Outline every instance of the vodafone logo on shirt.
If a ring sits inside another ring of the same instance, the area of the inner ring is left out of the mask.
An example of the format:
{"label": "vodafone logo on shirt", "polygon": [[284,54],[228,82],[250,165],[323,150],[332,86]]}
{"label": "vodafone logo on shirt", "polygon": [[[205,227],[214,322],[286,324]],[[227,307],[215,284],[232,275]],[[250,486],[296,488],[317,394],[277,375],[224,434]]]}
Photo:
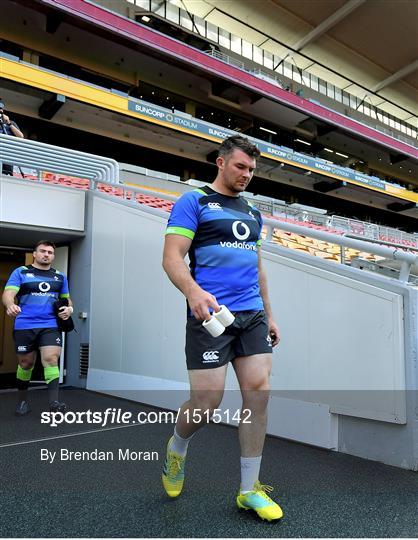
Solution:
{"label": "vodafone logo on shirt", "polygon": [[251,232],[249,227],[241,221],[234,221],[232,225],[232,230],[233,234],[237,240],[233,242],[229,242],[221,241],[220,244],[221,247],[240,249],[253,251],[257,252],[257,248],[255,244],[245,242],[249,237]]}
{"label": "vodafone logo on shirt", "polygon": [[54,292],[49,292],[51,288],[50,284],[46,282],[41,282],[38,284],[38,288],[40,292],[32,292],[31,295],[34,296],[54,296]]}
{"label": "vodafone logo on shirt", "polygon": [[49,291],[51,287],[49,283],[45,282],[40,282],[42,283],[39,283],[38,287],[41,292],[47,292]]}
{"label": "vodafone logo on shirt", "polygon": [[248,226],[244,223],[241,221],[234,221],[232,225],[232,231],[235,237],[235,238],[242,241],[247,240],[250,234],[250,230]]}

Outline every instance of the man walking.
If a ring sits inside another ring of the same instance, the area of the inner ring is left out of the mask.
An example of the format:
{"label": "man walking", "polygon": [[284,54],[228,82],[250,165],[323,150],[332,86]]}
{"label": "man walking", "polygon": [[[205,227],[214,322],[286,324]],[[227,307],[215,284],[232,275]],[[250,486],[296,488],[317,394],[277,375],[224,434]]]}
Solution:
{"label": "man walking", "polygon": [[18,361],[17,375],[18,403],[15,414],[21,416],[28,414],[30,410],[28,402],[28,388],[38,349],[40,353],[46,382],[48,386],[48,394],[50,410],[54,412],[65,412],[66,404],[58,400],[59,376],[58,361],[61,355],[62,335],[58,328],[57,322],[54,311],[54,302],[61,298],[68,298],[68,306],[60,307],[58,315],[61,319],[66,320],[71,316],[73,309],[69,294],[67,278],[64,274],[51,267],[55,254],[55,245],[51,242],[42,239],[36,245],[33,252],[33,264],[15,269],[10,276],[5,288],[2,299],[8,315],[15,318],[14,330],[13,334]]}
{"label": "man walking", "polygon": [[[236,501],[239,508],[254,510],[262,519],[275,520],[283,516],[282,510],[267,494],[273,488],[261,484],[258,479],[266,430],[270,372],[272,363],[272,348],[279,343],[279,331],[273,317],[268,295],[266,277],[262,267],[260,250],[262,222],[261,213],[239,196],[247,187],[253,175],[260,152],[257,147],[241,136],[234,136],[225,140],[220,146],[217,160],[218,174],[212,185],[184,194],[174,206],[167,226],[163,260],[164,269],[172,282],[187,297],[188,315],[186,331],[186,358],[190,384],[190,399],[182,405],[174,433],[167,444],[167,455],[162,476],[163,485],[169,497],[178,497],[183,487],[186,453],[190,441],[197,430],[205,424],[222,400],[228,362],[232,363],[239,383],[243,401],[242,408],[250,411],[250,422],[240,421],[239,438],[241,450],[241,485]],[[235,321],[219,337],[212,337],[201,323],[210,319],[210,312],[218,312],[221,305],[226,305],[235,316]],[[188,252],[190,260],[190,270],[183,259]]]}

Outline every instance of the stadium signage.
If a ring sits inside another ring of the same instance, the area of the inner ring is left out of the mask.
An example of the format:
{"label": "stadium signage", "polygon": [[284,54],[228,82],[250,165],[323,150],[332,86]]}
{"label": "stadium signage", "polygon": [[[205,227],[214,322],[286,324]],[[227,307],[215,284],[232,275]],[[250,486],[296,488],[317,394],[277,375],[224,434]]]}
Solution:
{"label": "stadium signage", "polygon": [[[42,70],[35,66],[8,59],[5,53],[0,53],[0,58],[2,66],[2,76],[7,79],[18,81],[33,87],[62,94],[72,99],[121,114],[125,114],[162,125],[166,127],[183,131],[201,138],[213,140],[217,142],[236,132],[203,121],[184,114],[177,114],[165,108],[157,106],[151,103],[130,98],[127,94],[112,91],[85,83],[80,80],[58,74],[48,70]],[[414,193],[395,183],[387,183],[376,177],[367,176],[345,167],[340,167],[324,160],[303,154],[299,154],[288,148],[276,146],[253,139],[261,150],[263,157],[289,164],[299,168],[335,178],[343,182],[351,183],[382,192],[394,197],[416,203],[418,208],[418,193]]]}
{"label": "stadium signage", "polygon": [[156,117],[161,119],[164,118],[164,113],[161,111],[159,111],[152,107],[139,105],[140,104],[135,104],[135,111],[150,116]]}
{"label": "stadium signage", "polygon": [[[252,142],[256,143],[264,157],[282,160],[291,165],[336,178],[344,182],[346,181],[383,191],[391,195],[398,195],[409,200],[409,192],[400,186],[389,184],[375,177],[365,175],[351,169],[339,166],[317,157],[309,156],[295,152],[289,148],[272,145],[257,139],[249,137]],[[185,128],[198,136],[207,136],[221,140],[238,133],[191,117],[187,118],[182,115],[176,114],[162,107],[144,102],[140,103],[128,99],[128,109],[142,116],[159,120],[162,124],[175,127]]]}

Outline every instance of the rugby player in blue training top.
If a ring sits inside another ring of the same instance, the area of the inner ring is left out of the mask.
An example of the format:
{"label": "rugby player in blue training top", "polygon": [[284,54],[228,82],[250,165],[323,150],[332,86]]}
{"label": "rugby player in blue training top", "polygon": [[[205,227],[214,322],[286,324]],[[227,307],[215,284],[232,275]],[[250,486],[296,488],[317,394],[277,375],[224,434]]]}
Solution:
{"label": "rugby player in blue training top", "polygon": [[[254,510],[262,519],[277,520],[283,516],[282,509],[267,495],[273,488],[261,484],[258,478],[266,430],[270,372],[272,363],[272,348],[279,343],[279,330],[274,320],[268,296],[266,277],[261,264],[260,242],[262,219],[260,212],[239,196],[247,187],[253,175],[260,152],[257,147],[241,136],[234,136],[225,140],[220,146],[217,160],[218,174],[212,185],[186,193],[174,205],[166,230],[163,265],[168,277],[187,299],[188,313],[186,332],[186,358],[190,384],[190,399],[182,405],[173,436],[168,441],[166,458],[162,476],[163,485],[169,497],[177,497],[182,492],[187,448],[194,433],[206,423],[222,400],[228,362],[232,363],[239,383],[243,401],[242,410],[250,410],[247,424],[242,414],[239,429],[239,438],[241,450],[241,485],[236,501],[239,508]],[[235,321],[218,337],[212,337],[202,325],[202,321],[210,319],[210,311],[218,312],[221,305],[226,305],[235,316]],[[188,252],[190,260],[190,270],[183,259]]]}
{"label": "rugby player in blue training top", "polygon": [[58,329],[53,306],[54,302],[60,298],[68,298],[69,307],[60,307],[58,316],[64,320],[68,319],[73,311],[72,304],[70,299],[67,279],[65,275],[51,267],[55,254],[55,247],[53,243],[42,239],[36,244],[33,254],[33,264],[15,269],[10,276],[5,288],[2,299],[8,315],[15,318],[13,334],[18,361],[17,375],[18,403],[15,413],[18,416],[26,415],[30,410],[28,403],[28,388],[38,349],[40,350],[45,379],[48,386],[49,410],[56,412],[65,412],[66,404],[58,400],[59,371],[58,362],[61,354],[62,334]]}

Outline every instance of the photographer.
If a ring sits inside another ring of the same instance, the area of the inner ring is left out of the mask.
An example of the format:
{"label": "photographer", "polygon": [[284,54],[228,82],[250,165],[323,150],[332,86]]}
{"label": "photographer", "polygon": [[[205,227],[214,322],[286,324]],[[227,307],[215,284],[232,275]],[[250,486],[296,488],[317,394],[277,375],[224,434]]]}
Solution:
{"label": "photographer", "polygon": [[[24,136],[15,122],[11,121],[8,115],[4,114],[5,105],[2,99],[0,97],[0,133],[7,135],[19,137],[24,139]],[[9,164],[3,164],[2,174],[7,175],[13,175],[13,165]]]}

